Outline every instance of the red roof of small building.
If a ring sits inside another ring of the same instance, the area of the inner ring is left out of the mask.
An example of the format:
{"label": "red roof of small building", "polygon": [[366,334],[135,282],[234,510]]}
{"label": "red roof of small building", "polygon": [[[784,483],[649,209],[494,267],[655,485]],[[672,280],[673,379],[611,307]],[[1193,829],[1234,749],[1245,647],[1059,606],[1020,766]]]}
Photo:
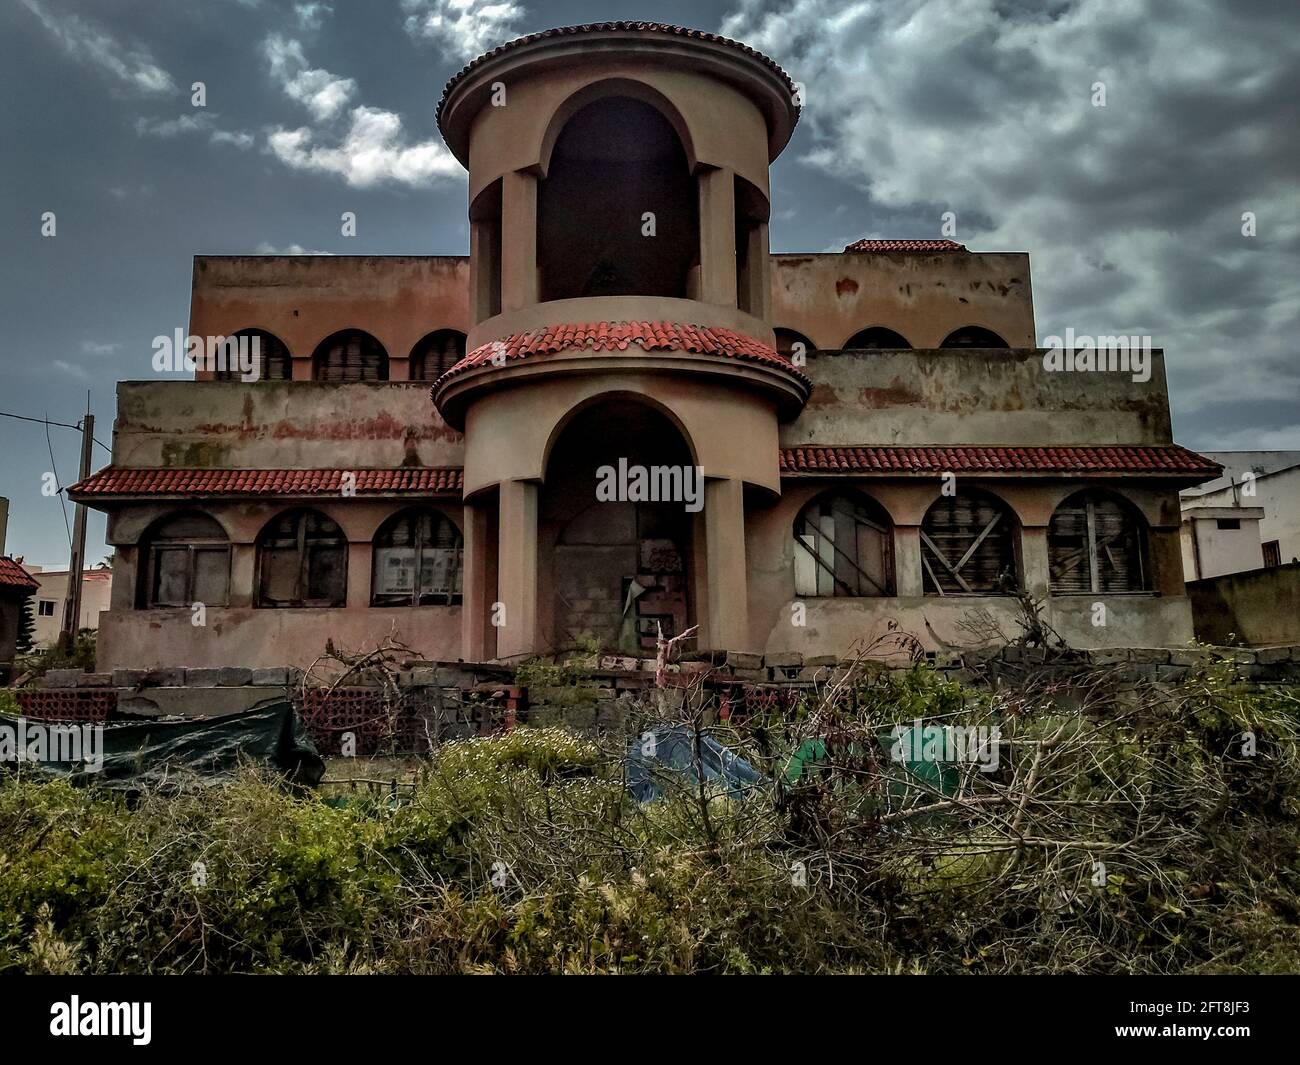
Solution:
{"label": "red roof of small building", "polygon": [[499,362],[512,362],[531,356],[552,354],[566,350],[616,351],[622,352],[683,350],[691,353],[715,355],[774,365],[807,381],[806,375],[794,367],[790,359],[752,337],[730,329],[663,322],[601,322],[548,326],[481,345],[469,353],[440,377],[433,387],[434,392],[450,377],[490,362],[495,355]]}
{"label": "red roof of small building", "polygon": [[524,36],[505,43],[475,58],[449,79],[443,90],[436,112],[438,124],[441,129],[444,108],[453,89],[475,69],[497,56],[537,41],[561,37],[606,32],[646,32],[687,38],[734,48],[756,59],[773,71],[786,85],[794,98],[796,86],[787,73],[771,58],[745,44],[710,32],[666,23],[622,20],[558,27]]}
{"label": "red roof of small building", "polygon": [[18,562],[6,556],[0,556],[0,587],[11,589],[23,589],[34,591],[40,587],[38,581],[24,569]]}
{"label": "red roof of small building", "polygon": [[968,249],[963,245],[947,239],[861,239],[845,246],[844,253],[865,252],[901,252],[946,253],[964,252]]}
{"label": "red roof of small building", "polygon": [[316,469],[296,470],[274,469],[128,469],[109,466],[71,487],[68,494],[73,498],[84,497],[151,495],[191,497],[225,496],[321,496],[342,494],[345,473],[354,474],[356,495],[393,494],[459,494],[462,488],[462,470],[458,467],[375,469]]}
{"label": "red roof of small building", "polygon": [[1155,446],[1115,446],[1007,447],[964,446],[937,447],[812,445],[781,449],[780,468],[784,475],[844,474],[933,475],[941,473],[1047,475],[1137,475],[1203,479],[1219,475],[1221,465],[1177,445]]}

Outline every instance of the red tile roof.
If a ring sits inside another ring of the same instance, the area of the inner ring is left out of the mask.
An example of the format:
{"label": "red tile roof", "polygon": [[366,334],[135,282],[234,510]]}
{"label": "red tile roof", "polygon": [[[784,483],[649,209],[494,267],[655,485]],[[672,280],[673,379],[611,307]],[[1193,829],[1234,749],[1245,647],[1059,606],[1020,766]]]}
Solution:
{"label": "red tile roof", "polygon": [[664,23],[632,21],[608,21],[603,22],[554,28],[524,36],[505,43],[477,57],[450,78],[444,87],[436,112],[438,124],[441,130],[444,109],[452,90],[473,71],[485,63],[505,53],[537,41],[561,37],[606,32],[645,32],[682,37],[732,47],[759,61],[771,70],[785,83],[793,99],[795,95],[795,85],[786,72],[771,58],[740,42],[706,31]]}
{"label": "red tile roof", "polygon": [[946,253],[964,252],[968,249],[963,245],[947,239],[861,239],[845,246],[844,252],[901,252]]}
{"label": "red tile roof", "polygon": [[196,497],[224,496],[320,496],[341,494],[344,473],[353,473],[356,477],[355,488],[358,495],[389,494],[459,494],[462,488],[462,470],[457,467],[377,469],[314,469],[300,470],[266,469],[237,470],[225,469],[129,469],[110,466],[71,487],[68,494],[73,498],[142,495]]}
{"label": "red tile roof", "polygon": [[789,358],[749,336],[729,329],[662,322],[599,322],[549,326],[479,346],[448,370],[433,386],[434,393],[450,377],[486,363],[503,351],[506,362],[568,350],[618,351],[623,352],[677,350],[728,357],[774,365],[807,381],[806,375],[792,364]]}
{"label": "red tile roof", "polygon": [[39,583],[34,577],[27,573],[19,563],[6,556],[0,556],[0,587],[33,591],[39,588]]}
{"label": "red tile roof", "polygon": [[1007,475],[1137,475],[1203,479],[1219,475],[1220,465],[1180,446],[1113,446],[1015,447],[959,446],[937,447],[811,445],[781,449],[780,469],[784,475],[852,474],[901,475],[934,475],[942,472]]}

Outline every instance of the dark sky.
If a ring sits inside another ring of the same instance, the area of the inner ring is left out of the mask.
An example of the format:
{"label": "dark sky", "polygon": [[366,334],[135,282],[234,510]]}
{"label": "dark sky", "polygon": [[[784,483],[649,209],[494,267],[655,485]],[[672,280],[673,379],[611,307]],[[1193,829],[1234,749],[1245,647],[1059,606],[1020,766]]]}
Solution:
{"label": "dark sky", "polygon": [[[768,52],[807,88],[803,122],[773,172],[773,251],[831,251],[860,236],[937,237],[945,210],[957,215],[957,238],[975,250],[1030,251],[1039,333],[1147,333],[1167,351],[1177,439],[1202,450],[1300,448],[1300,151],[1300,5],[1288,0],[912,0],[547,3],[398,0],[279,4],[268,0],[7,0],[0,9],[0,319],[4,325],[0,411],[75,422],[89,392],[100,441],[110,442],[115,381],[151,378],[151,338],[187,325],[191,258],[196,253],[466,254],[465,175],[438,140],[433,111],[445,79],[471,57],[507,38],[560,24],[643,17],[724,32]],[[0,418],[0,494],[11,498],[8,552],[45,564],[66,563],[69,547],[59,500],[41,495],[42,476],[52,468],[43,426]],[[61,484],[75,479],[78,434],[51,429],[54,462]],[[91,513],[89,559],[103,556],[103,518]],[[339,235],[341,212],[357,212],[357,237]],[[206,83],[207,108],[191,107],[192,82]],[[41,237],[41,215],[55,212],[57,236]],[[1254,212],[1256,236],[1242,236],[1242,213]],[[1106,107],[1093,106],[1096,82],[1104,84]]]}

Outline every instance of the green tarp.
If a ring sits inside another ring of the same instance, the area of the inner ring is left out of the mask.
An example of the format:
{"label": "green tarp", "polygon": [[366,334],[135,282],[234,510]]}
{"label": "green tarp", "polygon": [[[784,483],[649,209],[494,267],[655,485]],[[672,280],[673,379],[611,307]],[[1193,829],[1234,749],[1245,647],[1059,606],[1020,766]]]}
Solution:
{"label": "green tarp", "polygon": [[241,713],[216,718],[177,720],[138,719],[95,725],[57,724],[0,714],[0,764],[11,769],[18,763],[81,784],[133,791],[148,786],[178,786],[213,783],[228,776],[237,766],[251,763],[276,769],[295,783],[314,785],[324,776],[324,764],[288,700],[276,699]]}

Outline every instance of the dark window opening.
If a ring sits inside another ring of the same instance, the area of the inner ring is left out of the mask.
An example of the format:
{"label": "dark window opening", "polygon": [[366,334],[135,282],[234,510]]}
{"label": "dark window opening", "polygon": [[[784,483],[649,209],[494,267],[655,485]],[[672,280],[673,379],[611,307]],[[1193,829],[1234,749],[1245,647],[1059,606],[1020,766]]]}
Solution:
{"label": "dark window opening", "polygon": [[1240,519],[1216,519],[1216,527],[1218,530],[1231,531],[1238,531],[1241,527]]}
{"label": "dark window opening", "polygon": [[164,607],[189,607],[196,602],[209,606],[225,606],[229,600],[230,545],[224,530],[212,517],[196,512],[177,515],[160,523],[143,539],[144,563],[141,605],[147,608]]}
{"label": "dark window opening", "polygon": [[371,605],[379,606],[453,605],[461,602],[463,545],[459,530],[445,515],[431,510],[413,509],[401,512],[385,522],[375,537]]}
{"label": "dark window opening", "polygon": [[1265,542],[1261,545],[1264,566],[1268,568],[1276,567],[1281,565],[1280,541],[1274,540]]}
{"label": "dark window opening", "polygon": [[857,495],[837,494],[815,500],[801,511],[795,523],[795,593],[800,596],[887,596],[892,594],[892,563],[891,524],[887,515],[874,501]]}
{"label": "dark window opening", "polygon": [[430,334],[420,341],[412,352],[409,361],[409,378],[413,381],[435,381],[465,356],[466,335],[455,330],[440,330]]}
{"label": "dark window opening", "polygon": [[339,526],[325,515],[312,509],[287,512],[273,519],[259,539],[257,549],[259,576],[258,605],[264,607],[333,607],[346,605],[347,540]]}
{"label": "dark window opening", "polygon": [[843,350],[904,349],[909,349],[913,346],[899,333],[884,327],[873,327],[859,331],[843,344]]}
{"label": "dark window opening", "polygon": [[1000,336],[990,330],[980,327],[971,326],[958,329],[945,338],[940,347],[947,348],[967,347],[974,348],[1008,348],[1009,344]]}
{"label": "dark window opening", "polygon": [[1015,519],[1005,504],[988,494],[969,492],[940,498],[930,508],[923,520],[921,531],[924,591],[928,595],[979,594],[990,595],[1013,594],[1018,587],[1015,527]]}
{"label": "dark window opening", "polygon": [[802,334],[794,330],[782,328],[774,329],[777,352],[791,358],[800,353],[805,357],[812,355],[816,350],[811,340]]}
{"label": "dark window opening", "polygon": [[1053,593],[1118,593],[1146,591],[1149,587],[1145,523],[1135,509],[1125,501],[1105,492],[1091,491],[1074,495],[1061,504],[1053,514],[1048,530],[1048,548],[1051,589]]}
{"label": "dark window opening", "polygon": [[680,140],[669,121],[654,107],[632,98],[613,96],[600,99],[577,111],[567,122],[556,141],[546,178],[538,184],[538,241],[539,287],[541,301],[594,296],[634,295],[686,298],[693,265],[699,261],[698,191]]}
{"label": "dark window opening", "polygon": [[255,381],[292,380],[292,359],[286,345],[276,336],[263,330],[250,329],[236,332],[227,340],[235,342],[228,354],[226,369],[216,369],[215,380],[234,381],[243,380],[243,375],[236,364],[231,363],[230,358],[239,359],[239,352],[246,351],[253,356],[253,342],[256,341],[256,354],[252,359]]}
{"label": "dark window opening", "polygon": [[382,345],[372,336],[360,330],[345,330],[334,334],[324,340],[317,348],[313,358],[313,378],[318,381],[339,382],[388,381],[388,355]]}
{"label": "dark window opening", "polygon": [[38,603],[38,616],[43,617],[53,617],[55,614],[56,601],[48,600],[40,600]]}

